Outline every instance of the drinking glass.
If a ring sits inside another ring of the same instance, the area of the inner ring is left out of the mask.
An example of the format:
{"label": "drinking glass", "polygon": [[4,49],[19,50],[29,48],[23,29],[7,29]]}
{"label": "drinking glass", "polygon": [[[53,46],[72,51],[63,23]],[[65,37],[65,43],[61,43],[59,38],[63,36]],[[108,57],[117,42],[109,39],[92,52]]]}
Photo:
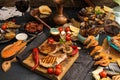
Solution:
{"label": "drinking glass", "polygon": [[29,0],[17,0],[15,3],[15,5],[18,11],[19,10],[21,13],[22,11],[22,16],[23,16],[25,12],[29,9],[30,5],[29,4]]}

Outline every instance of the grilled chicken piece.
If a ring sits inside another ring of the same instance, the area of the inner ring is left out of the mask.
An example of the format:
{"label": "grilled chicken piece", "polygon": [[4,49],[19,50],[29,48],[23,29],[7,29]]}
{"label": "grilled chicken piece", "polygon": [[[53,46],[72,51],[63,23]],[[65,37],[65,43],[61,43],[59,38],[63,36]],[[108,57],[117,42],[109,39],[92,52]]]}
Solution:
{"label": "grilled chicken piece", "polygon": [[57,56],[49,55],[41,59],[40,60],[40,65],[47,68],[50,67],[51,67],[55,66],[57,58],[59,58]]}
{"label": "grilled chicken piece", "polygon": [[47,68],[52,67],[53,67],[58,64],[65,60],[67,57],[67,55],[65,54],[60,54],[58,55],[49,55],[41,59],[40,60],[40,65]]}

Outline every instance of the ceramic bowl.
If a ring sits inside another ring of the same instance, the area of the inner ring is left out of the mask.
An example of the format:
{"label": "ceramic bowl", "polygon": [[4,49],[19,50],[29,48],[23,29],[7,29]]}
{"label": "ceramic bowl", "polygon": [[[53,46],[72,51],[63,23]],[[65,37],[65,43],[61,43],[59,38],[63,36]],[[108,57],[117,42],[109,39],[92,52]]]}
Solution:
{"label": "ceramic bowl", "polygon": [[26,33],[20,33],[16,35],[16,39],[19,40],[23,40],[23,41],[27,40],[28,36]]}
{"label": "ceramic bowl", "polygon": [[111,37],[109,36],[107,36],[107,40],[110,46],[116,50],[120,52],[120,48],[116,46],[116,45],[111,42]]}
{"label": "ceramic bowl", "polygon": [[[78,34],[78,40],[82,43],[88,38],[86,37],[85,37],[80,34]],[[94,38],[97,40],[99,39],[99,34]]]}

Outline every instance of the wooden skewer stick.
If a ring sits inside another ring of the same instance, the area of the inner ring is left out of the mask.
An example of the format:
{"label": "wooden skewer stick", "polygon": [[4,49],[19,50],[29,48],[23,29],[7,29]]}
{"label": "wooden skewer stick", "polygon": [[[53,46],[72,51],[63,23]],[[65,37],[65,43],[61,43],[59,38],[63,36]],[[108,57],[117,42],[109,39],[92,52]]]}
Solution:
{"label": "wooden skewer stick", "polygon": [[37,16],[35,15],[36,18],[43,24],[50,29],[51,27],[47,24],[41,19]]}

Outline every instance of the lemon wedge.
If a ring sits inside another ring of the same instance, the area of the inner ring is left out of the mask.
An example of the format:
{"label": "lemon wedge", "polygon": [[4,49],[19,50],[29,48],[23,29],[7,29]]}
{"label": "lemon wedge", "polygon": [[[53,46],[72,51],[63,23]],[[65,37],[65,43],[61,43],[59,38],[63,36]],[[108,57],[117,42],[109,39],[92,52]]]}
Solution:
{"label": "lemon wedge", "polygon": [[109,12],[113,12],[113,9],[109,7],[106,6],[105,5],[103,9],[105,9],[103,10]]}
{"label": "lemon wedge", "polygon": [[70,30],[76,33],[80,33],[79,32],[80,29],[71,25],[70,26]]}

